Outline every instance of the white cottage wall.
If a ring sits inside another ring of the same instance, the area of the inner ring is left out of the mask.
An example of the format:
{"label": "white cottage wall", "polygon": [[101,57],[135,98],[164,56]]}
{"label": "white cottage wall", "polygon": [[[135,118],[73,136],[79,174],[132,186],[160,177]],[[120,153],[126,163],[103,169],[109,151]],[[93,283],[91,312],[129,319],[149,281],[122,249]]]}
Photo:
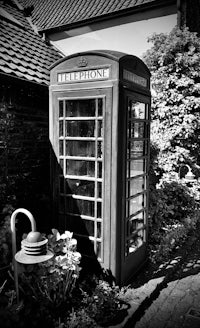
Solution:
{"label": "white cottage wall", "polygon": [[75,29],[57,33],[48,36],[54,45],[67,56],[77,52],[102,49],[119,51],[137,56],[141,59],[143,54],[151,45],[148,41],[148,37],[155,33],[169,33],[177,23],[177,14],[171,12],[168,15],[166,10],[166,16],[156,17],[148,16],[141,16],[147,19],[141,19],[134,17],[134,22],[132,17],[120,18],[114,22],[101,23],[90,25]]}

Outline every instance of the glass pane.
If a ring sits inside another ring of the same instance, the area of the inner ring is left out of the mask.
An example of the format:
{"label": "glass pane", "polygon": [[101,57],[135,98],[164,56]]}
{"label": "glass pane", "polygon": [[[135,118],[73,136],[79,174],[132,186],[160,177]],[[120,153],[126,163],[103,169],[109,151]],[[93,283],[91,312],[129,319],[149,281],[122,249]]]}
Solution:
{"label": "glass pane", "polygon": [[97,217],[100,218],[102,217],[102,203],[101,202],[97,202]]}
{"label": "glass pane", "polygon": [[146,204],[146,197],[143,193],[142,195],[140,195],[131,199],[127,202],[129,202],[129,211],[128,216],[132,215],[133,214],[138,211],[142,210],[146,205],[145,202]]}
{"label": "glass pane", "polygon": [[81,200],[75,199],[71,197],[66,197],[66,207],[67,213],[76,214],[85,215],[89,216],[94,217],[94,202],[92,201],[85,200]]}
{"label": "glass pane", "polygon": [[63,156],[63,140],[59,140],[59,155],[62,156]]}
{"label": "glass pane", "polygon": [[64,132],[63,125],[63,120],[60,120],[59,123],[59,137],[60,137],[64,135],[63,132]]}
{"label": "glass pane", "polygon": [[[92,232],[92,223],[90,226],[90,222],[92,222],[91,220],[88,225],[87,222],[84,218],[83,220],[79,215],[74,216],[72,215],[67,215],[68,219],[70,222],[69,230],[81,235],[89,237],[88,236],[88,230]],[[90,244],[90,242],[87,237],[87,239],[83,238],[79,238],[78,242],[80,247],[80,243],[83,243],[84,248],[81,249],[85,251],[86,249],[86,245],[89,241]]]}
{"label": "glass pane", "polygon": [[64,114],[63,110],[63,106],[64,108],[63,103],[63,102],[61,99],[59,102],[59,117],[63,117],[63,112]]}
{"label": "glass pane", "polygon": [[99,182],[97,184],[97,198],[102,198],[102,184],[103,183]]}
{"label": "glass pane", "polygon": [[95,135],[95,121],[90,120],[86,121],[85,120],[83,121],[66,121],[65,124],[65,136],[70,137],[94,137]]}
{"label": "glass pane", "polygon": [[94,237],[94,221],[84,219],[85,228],[86,228],[88,235]]}
{"label": "glass pane", "polygon": [[66,111],[65,113],[66,117],[92,117],[96,116],[96,110],[95,103],[95,99],[82,99],[80,100],[67,100],[66,103]]}
{"label": "glass pane", "polygon": [[130,104],[129,104],[131,111],[131,116],[132,118],[141,119],[145,119],[145,114],[146,110],[145,110],[146,108],[145,103],[138,102],[134,101],[130,101]]}
{"label": "glass pane", "polygon": [[103,137],[103,124],[102,120],[98,120],[98,137]]}
{"label": "glass pane", "polygon": [[102,178],[102,162],[97,162],[97,176],[98,178]]}
{"label": "glass pane", "polygon": [[102,99],[98,99],[98,116],[102,116],[103,114],[103,100]]}
{"label": "glass pane", "polygon": [[147,104],[145,104],[146,110],[146,119],[149,119],[149,105]]}
{"label": "glass pane", "polygon": [[97,238],[101,238],[102,235],[101,230],[101,222],[97,222]]}
{"label": "glass pane", "polygon": [[90,157],[95,157],[95,142],[91,141],[71,141],[67,140],[65,144],[66,146],[66,156],[73,156]]}
{"label": "glass pane", "polygon": [[140,213],[139,213],[134,217],[137,222],[137,229],[139,229],[143,227],[143,226],[146,222],[146,212],[144,211]]}
{"label": "glass pane", "polygon": [[135,160],[128,161],[127,164],[127,177],[133,177],[141,174],[145,174],[145,162],[147,162],[143,159],[138,159],[140,160],[135,159]]}
{"label": "glass pane", "polygon": [[66,175],[72,175],[81,176],[94,177],[95,175],[95,162],[90,161],[86,161],[72,160],[67,159],[66,162]]}
{"label": "glass pane", "polygon": [[79,210],[79,212],[81,215],[85,215],[89,216],[94,217],[94,203],[93,201],[83,200],[76,200],[77,202],[77,206]]}
{"label": "glass pane", "polygon": [[127,197],[133,196],[133,195],[144,191],[145,187],[145,178],[143,177],[139,177],[135,179],[133,179],[128,181],[127,186],[128,184],[128,192]]}
{"label": "glass pane", "polygon": [[66,193],[69,194],[74,194],[83,196],[94,197],[94,189],[95,185],[93,181],[78,180],[66,179]]}
{"label": "glass pane", "polygon": [[62,159],[60,159],[60,167],[62,170],[63,173],[64,164],[64,160]]}
{"label": "glass pane", "polygon": [[128,121],[127,124],[127,137],[128,139],[131,138],[131,121]]}
{"label": "glass pane", "polygon": [[130,137],[133,138],[143,138],[145,137],[146,125],[144,122],[131,122],[131,132]]}
{"label": "glass pane", "polygon": [[101,242],[97,242],[97,253],[96,254],[98,258],[102,258],[101,251]]}
{"label": "glass pane", "polygon": [[146,146],[145,141],[141,140],[134,140],[129,143],[129,158],[132,158],[141,156],[145,156],[146,154]]}
{"label": "glass pane", "polygon": [[138,235],[136,235],[132,237],[129,241],[129,253],[132,253],[133,252],[139,247],[143,244],[143,240],[142,236]]}
{"label": "glass pane", "polygon": [[102,150],[102,142],[100,141],[98,141],[98,147],[97,151],[98,151],[97,157],[100,158],[102,158],[102,153],[103,155]]}
{"label": "glass pane", "polygon": [[135,216],[135,217],[131,219],[127,222],[128,226],[127,233],[128,231],[128,236],[132,235],[137,229],[143,228],[144,224],[144,212],[140,212],[142,213],[137,214],[137,216]]}

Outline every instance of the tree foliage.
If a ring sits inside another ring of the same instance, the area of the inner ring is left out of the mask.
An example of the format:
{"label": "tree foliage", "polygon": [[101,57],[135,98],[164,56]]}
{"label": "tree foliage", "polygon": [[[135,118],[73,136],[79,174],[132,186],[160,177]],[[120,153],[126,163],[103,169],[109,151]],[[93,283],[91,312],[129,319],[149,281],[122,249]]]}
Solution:
{"label": "tree foliage", "polygon": [[[191,229],[195,229],[200,217],[199,213],[200,184],[198,179],[200,175],[200,39],[196,33],[192,33],[186,28],[181,30],[176,27],[168,34],[155,34],[148,39],[154,45],[146,52],[144,59],[151,72],[152,95],[151,130],[151,154],[150,177],[150,192],[149,247],[152,252],[151,255],[153,260],[168,256],[169,252],[183,241]],[[188,184],[186,180],[182,179],[188,171],[188,164],[195,175],[195,181]]]}
{"label": "tree foliage", "polygon": [[162,172],[166,172],[177,171],[181,163],[187,163],[192,167],[196,176],[199,176],[200,154],[199,150],[200,146],[200,39],[196,33],[189,32],[187,28],[181,30],[176,27],[168,34],[155,34],[148,40],[154,44],[151,49],[146,52],[144,59],[152,74],[152,88],[153,92],[152,111],[152,128],[151,139],[153,144],[159,148],[158,165],[162,168]]}

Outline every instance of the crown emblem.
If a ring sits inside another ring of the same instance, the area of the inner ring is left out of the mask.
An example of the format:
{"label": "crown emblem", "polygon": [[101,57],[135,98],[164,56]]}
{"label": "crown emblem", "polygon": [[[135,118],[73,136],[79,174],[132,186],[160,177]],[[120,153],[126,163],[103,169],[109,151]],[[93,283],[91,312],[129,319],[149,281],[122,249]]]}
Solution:
{"label": "crown emblem", "polygon": [[86,67],[88,64],[87,59],[84,57],[80,57],[80,58],[77,64],[79,68],[80,67]]}

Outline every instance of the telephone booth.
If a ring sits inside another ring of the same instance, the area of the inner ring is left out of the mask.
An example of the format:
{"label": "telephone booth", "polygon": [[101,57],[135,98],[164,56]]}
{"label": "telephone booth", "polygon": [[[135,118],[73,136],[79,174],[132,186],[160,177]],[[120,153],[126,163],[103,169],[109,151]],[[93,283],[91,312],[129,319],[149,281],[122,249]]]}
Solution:
{"label": "telephone booth", "polygon": [[[150,126],[150,73],[145,64],[137,57],[114,51],[89,51],[82,53],[77,53],[64,58],[55,63],[51,68],[50,99],[50,139],[52,147],[51,165],[52,189],[54,212],[57,227],[72,231],[77,239],[83,256],[95,256],[102,268],[110,270],[118,284],[125,284],[146,260],[148,201],[148,178],[149,156]],[[89,248],[93,249],[91,254],[87,253]]]}

